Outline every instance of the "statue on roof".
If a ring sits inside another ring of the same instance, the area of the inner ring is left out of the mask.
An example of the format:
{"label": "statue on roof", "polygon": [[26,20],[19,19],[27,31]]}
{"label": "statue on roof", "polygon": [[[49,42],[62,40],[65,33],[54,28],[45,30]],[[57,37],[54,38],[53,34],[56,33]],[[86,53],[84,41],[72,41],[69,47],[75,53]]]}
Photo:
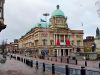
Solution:
{"label": "statue on roof", "polygon": [[59,7],[61,6],[57,5],[57,9],[59,9]]}
{"label": "statue on roof", "polygon": [[98,27],[97,26],[96,33],[96,37],[99,37],[100,33],[100,31]]}

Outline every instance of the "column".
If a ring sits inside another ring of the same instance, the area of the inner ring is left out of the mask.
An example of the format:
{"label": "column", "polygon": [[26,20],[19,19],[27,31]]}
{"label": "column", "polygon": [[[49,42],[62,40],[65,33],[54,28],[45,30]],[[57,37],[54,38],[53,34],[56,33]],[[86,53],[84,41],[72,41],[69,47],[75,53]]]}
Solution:
{"label": "column", "polygon": [[60,34],[58,34],[59,40],[60,42]]}
{"label": "column", "polygon": [[59,56],[59,49],[57,49],[57,56]]}
{"label": "column", "polygon": [[68,50],[68,57],[69,55],[69,48]]}
{"label": "column", "polygon": [[65,56],[65,49],[63,49],[63,56]]}
{"label": "column", "polygon": [[64,34],[64,36],[64,45],[66,45],[65,39],[66,41],[65,36]]}
{"label": "column", "polygon": [[59,49],[59,56],[61,56],[61,49]]}
{"label": "column", "polygon": [[55,44],[55,33],[54,35],[54,46]]}
{"label": "column", "polygon": [[57,33],[56,35],[56,40],[55,45],[57,41]]}

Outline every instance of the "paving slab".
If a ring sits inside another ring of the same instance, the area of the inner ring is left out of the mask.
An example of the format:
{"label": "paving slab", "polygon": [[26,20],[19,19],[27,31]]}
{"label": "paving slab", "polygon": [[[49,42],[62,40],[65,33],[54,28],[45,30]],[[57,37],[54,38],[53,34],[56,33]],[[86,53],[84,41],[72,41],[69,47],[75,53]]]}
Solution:
{"label": "paving slab", "polygon": [[[36,70],[35,66],[34,64],[33,68],[30,67],[20,61],[18,61],[12,58],[13,59],[7,58],[6,62],[2,64],[0,62],[0,75],[51,75],[51,72],[49,71],[45,71],[47,72],[43,73],[42,69]],[[57,73],[56,75],[58,75]]]}

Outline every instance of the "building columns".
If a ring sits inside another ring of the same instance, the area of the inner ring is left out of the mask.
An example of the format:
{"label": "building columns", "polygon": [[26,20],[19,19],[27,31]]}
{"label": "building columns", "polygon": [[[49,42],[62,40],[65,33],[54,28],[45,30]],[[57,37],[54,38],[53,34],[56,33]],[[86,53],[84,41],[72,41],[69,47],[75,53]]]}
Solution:
{"label": "building columns", "polygon": [[64,45],[66,45],[66,41],[65,36],[64,34]]}
{"label": "building columns", "polygon": [[55,39],[55,33],[54,36],[54,44],[55,46],[55,41],[56,37]]}

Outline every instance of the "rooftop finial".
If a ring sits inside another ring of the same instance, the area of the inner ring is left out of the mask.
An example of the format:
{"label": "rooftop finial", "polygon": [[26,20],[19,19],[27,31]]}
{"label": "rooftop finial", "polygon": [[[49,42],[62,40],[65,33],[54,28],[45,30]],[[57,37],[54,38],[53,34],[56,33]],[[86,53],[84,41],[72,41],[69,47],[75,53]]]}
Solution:
{"label": "rooftop finial", "polygon": [[57,9],[59,9],[59,7],[61,6],[57,5]]}
{"label": "rooftop finial", "polygon": [[100,31],[98,27],[97,26],[96,33],[97,38],[100,34]]}

